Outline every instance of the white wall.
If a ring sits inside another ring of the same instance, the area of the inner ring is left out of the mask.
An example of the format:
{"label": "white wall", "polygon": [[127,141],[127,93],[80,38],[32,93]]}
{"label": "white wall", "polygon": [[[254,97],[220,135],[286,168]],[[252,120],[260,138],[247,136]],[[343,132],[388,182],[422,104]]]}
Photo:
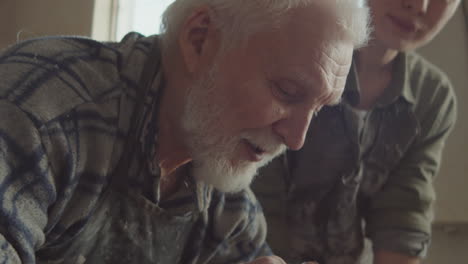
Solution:
{"label": "white wall", "polygon": [[117,11],[118,5],[117,6],[118,0],[95,0],[92,24],[92,30],[91,37],[98,40],[103,41],[115,41],[115,31],[116,19],[114,16]]}
{"label": "white wall", "polygon": [[468,224],[447,225],[437,225],[433,228],[432,243],[427,259],[423,264],[463,264],[468,263]]}
{"label": "white wall", "polygon": [[20,40],[47,35],[72,35],[91,36],[92,19],[94,6],[94,0],[0,0],[0,48],[10,45]]}
{"label": "white wall", "polygon": [[15,0],[0,0],[0,49],[14,42],[15,36],[16,35],[15,30],[16,26],[15,15],[14,13],[16,9]]}

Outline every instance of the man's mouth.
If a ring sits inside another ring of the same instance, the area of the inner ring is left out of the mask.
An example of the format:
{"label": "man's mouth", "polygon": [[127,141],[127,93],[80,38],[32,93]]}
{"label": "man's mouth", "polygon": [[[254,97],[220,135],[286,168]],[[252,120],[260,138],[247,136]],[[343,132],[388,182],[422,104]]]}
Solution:
{"label": "man's mouth", "polygon": [[266,152],[264,149],[250,141],[246,139],[241,140],[244,142],[247,148],[248,158],[248,160],[255,162],[257,162],[263,159],[263,158],[266,154]]}

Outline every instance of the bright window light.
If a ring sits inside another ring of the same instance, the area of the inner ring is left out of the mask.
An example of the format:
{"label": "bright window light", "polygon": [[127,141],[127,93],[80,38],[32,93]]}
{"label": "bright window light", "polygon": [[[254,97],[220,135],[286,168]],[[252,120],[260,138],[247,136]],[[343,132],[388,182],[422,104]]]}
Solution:
{"label": "bright window light", "polygon": [[164,11],[174,0],[118,0],[117,18],[116,25],[116,40],[120,40],[126,34],[131,31],[135,31],[145,35],[151,35],[159,33],[161,21],[161,16]]}

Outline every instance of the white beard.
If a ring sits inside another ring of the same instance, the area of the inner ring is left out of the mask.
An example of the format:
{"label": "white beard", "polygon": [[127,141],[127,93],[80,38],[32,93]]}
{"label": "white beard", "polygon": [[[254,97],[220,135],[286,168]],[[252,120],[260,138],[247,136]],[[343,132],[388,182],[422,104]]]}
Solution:
{"label": "white beard", "polygon": [[[237,192],[248,187],[257,173],[258,169],[268,163],[275,157],[284,152],[286,148],[273,133],[271,129],[254,129],[248,130],[237,136],[226,136],[223,130],[223,115],[228,98],[220,93],[214,85],[213,76],[215,72],[215,68],[202,78],[190,89],[182,118],[182,126],[186,134],[185,139],[193,159],[192,175],[197,181],[201,181],[212,186],[222,192]],[[265,150],[268,155],[258,162],[236,159],[242,139],[246,139]]]}

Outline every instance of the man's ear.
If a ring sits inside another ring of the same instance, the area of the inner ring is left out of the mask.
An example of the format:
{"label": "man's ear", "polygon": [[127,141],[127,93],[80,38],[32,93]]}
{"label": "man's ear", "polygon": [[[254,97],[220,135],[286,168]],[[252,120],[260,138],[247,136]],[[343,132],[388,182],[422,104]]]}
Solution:
{"label": "man's ear", "polygon": [[209,7],[206,6],[195,9],[185,21],[181,28],[178,38],[182,57],[185,63],[188,72],[193,73],[199,70],[204,64],[209,62],[214,59],[219,47],[219,30],[217,30],[213,24],[213,11]]}

